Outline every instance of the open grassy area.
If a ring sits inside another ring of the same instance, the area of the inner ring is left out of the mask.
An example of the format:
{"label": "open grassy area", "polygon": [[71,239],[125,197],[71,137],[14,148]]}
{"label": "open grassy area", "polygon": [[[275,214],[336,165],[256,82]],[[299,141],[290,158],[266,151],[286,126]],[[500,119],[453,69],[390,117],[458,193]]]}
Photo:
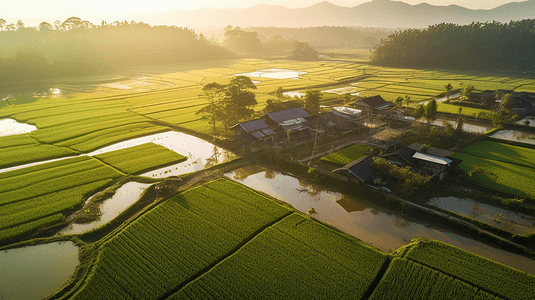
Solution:
{"label": "open grassy area", "polygon": [[321,158],[321,161],[327,162],[338,165],[343,166],[347,164],[364,156],[370,150],[370,146],[366,144],[358,144],[336,152],[332,153]]}

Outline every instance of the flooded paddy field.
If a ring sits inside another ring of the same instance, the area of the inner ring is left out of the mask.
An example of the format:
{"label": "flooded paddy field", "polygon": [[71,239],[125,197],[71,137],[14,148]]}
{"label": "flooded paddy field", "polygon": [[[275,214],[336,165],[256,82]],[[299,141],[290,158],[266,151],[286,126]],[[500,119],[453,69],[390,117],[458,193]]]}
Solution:
{"label": "flooded paddy field", "polygon": [[499,130],[489,136],[491,137],[499,139],[513,141],[518,142],[535,145],[535,135],[534,133],[524,132],[516,130]]}
{"label": "flooded paddy field", "polygon": [[[99,206],[101,214],[98,220],[88,223],[80,224],[72,223],[67,227],[58,232],[59,235],[78,234],[84,233],[100,227],[112,220],[123,211],[138,200],[145,189],[151,185],[135,182],[128,182],[116,190],[115,194],[110,198],[103,201]],[[85,202],[87,203],[93,199],[96,195],[94,195]]]}
{"label": "flooded paddy field", "polygon": [[373,204],[373,199],[355,198],[335,192],[320,189],[290,175],[286,175],[262,166],[252,166],[238,169],[225,175],[247,186],[289,203],[304,214],[313,206],[318,213],[315,217],[334,226],[338,229],[357,238],[365,243],[373,246],[387,253],[407,244],[415,237],[422,236],[432,239],[438,240],[529,273],[535,274],[535,260],[501,250],[475,240],[454,233],[442,231],[386,211]]}
{"label": "flooded paddy field", "polygon": [[72,242],[58,242],[53,243],[31,246],[0,251],[0,269],[2,273],[0,283],[0,299],[40,299],[48,296],[60,288],[70,277],[79,263],[78,256],[78,247],[74,246]]}

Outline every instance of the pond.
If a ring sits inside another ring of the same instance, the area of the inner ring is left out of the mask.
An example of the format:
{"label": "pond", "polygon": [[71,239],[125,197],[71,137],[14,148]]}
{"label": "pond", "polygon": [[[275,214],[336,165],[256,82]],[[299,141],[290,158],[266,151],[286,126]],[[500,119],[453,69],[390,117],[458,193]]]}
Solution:
{"label": "pond", "polygon": [[483,203],[480,203],[468,198],[446,197],[437,197],[429,199],[428,203],[437,207],[451,211],[477,220],[515,234],[525,235],[535,231],[535,217],[520,213],[513,212],[502,208]]}
{"label": "pond", "polygon": [[357,89],[356,87],[349,86],[351,87],[343,87],[330,89],[321,91],[323,93],[331,93],[341,95],[351,93],[353,93],[358,90]]}
{"label": "pond", "polygon": [[299,79],[299,76],[302,75],[309,73],[307,72],[299,71],[283,69],[261,69],[263,70],[259,70],[252,72],[239,74],[235,74],[232,76],[238,76],[257,77],[277,79]]}
{"label": "pond", "polygon": [[[483,126],[464,123],[463,126],[463,131],[468,132],[474,133],[478,133],[482,134],[488,131],[490,129],[487,127]],[[445,122],[449,123],[450,124],[455,128],[456,128],[457,122],[456,121],[448,120],[436,120],[430,123],[433,125],[438,126],[444,126]],[[421,122],[427,122],[423,119],[420,119]]]}
{"label": "pond", "polygon": [[[187,157],[186,161],[173,165],[142,174],[142,176],[164,178],[162,177],[176,176],[210,167],[236,158],[235,154],[222,148],[216,146],[211,143],[191,135],[173,131],[170,131],[132,139],[114,144],[84,155],[92,156],[108,152],[126,148],[151,142],[158,144]],[[0,169],[0,173],[14,170],[68,158],[55,159],[33,163],[2,169]]]}
{"label": "pond", "polygon": [[0,119],[0,137],[4,136],[15,135],[21,134],[28,133],[37,129],[37,127],[33,125],[22,123],[20,123],[13,119]]}
{"label": "pond", "polygon": [[[115,195],[100,204],[101,215],[99,220],[84,224],[72,224],[59,232],[60,235],[79,234],[98,228],[112,220],[123,211],[138,200],[144,190],[152,184],[146,184],[135,182],[128,182],[116,190]],[[89,202],[95,195],[94,195],[86,201]]]}
{"label": "pond", "polygon": [[530,144],[535,144],[535,134],[531,133],[514,130],[499,130],[490,135],[490,137],[500,139],[513,141]]}
{"label": "pond", "polygon": [[50,295],[59,289],[70,277],[79,263],[78,254],[78,248],[71,242],[59,242],[0,251],[0,269],[2,272],[0,283],[0,299],[40,299]]}
{"label": "pond", "polygon": [[285,175],[261,166],[251,166],[238,169],[225,175],[247,186],[289,203],[298,210],[306,213],[309,208],[314,207],[318,213],[315,217],[324,222],[330,223],[340,230],[353,236],[366,243],[386,252],[390,252],[408,243],[415,237],[424,236],[430,239],[438,240],[535,275],[535,260],[501,250],[475,240],[452,233],[438,230],[389,212],[373,204],[373,199],[353,198],[339,193],[321,189],[289,175]]}

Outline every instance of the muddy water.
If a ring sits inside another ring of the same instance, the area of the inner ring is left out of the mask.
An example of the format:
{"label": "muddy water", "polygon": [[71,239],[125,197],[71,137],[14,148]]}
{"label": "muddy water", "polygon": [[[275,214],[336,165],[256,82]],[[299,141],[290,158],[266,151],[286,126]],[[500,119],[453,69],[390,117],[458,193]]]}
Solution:
{"label": "muddy water", "polygon": [[0,119],[0,137],[4,136],[15,135],[21,134],[28,133],[37,129],[37,127],[33,125],[22,123],[20,123],[13,119]]}
{"label": "muddy water", "polygon": [[59,242],[13,249],[0,252],[0,268],[1,272],[0,289],[0,299],[40,299],[53,293],[61,287],[70,277],[79,263],[78,256],[78,248],[71,242]]}
{"label": "muddy water", "polygon": [[[187,160],[181,163],[142,174],[142,176],[155,177],[162,177],[175,176],[199,170],[234,159],[236,155],[229,151],[225,150],[199,138],[183,133],[172,131],[161,133],[133,139],[111,145],[100,149],[85,155],[92,156],[126,148],[151,142],[161,145],[182,155],[187,156]],[[0,169],[0,173],[42,164],[59,160],[65,159],[69,157],[50,160],[33,163],[2,169]]]}
{"label": "muddy water", "polygon": [[441,241],[535,275],[535,260],[501,250],[471,239],[452,233],[441,231],[385,211],[373,204],[373,199],[355,198],[331,191],[319,189],[294,177],[282,174],[260,166],[252,166],[231,171],[225,175],[250,187],[292,204],[296,209],[306,213],[309,208],[314,207],[318,213],[315,218],[331,224],[337,228],[385,252],[389,252],[409,243],[411,239],[420,236]]}
{"label": "muddy water", "polygon": [[490,136],[494,138],[507,140],[525,143],[530,144],[535,144],[535,134],[526,132],[523,132],[515,130],[499,130]]}
{"label": "muddy water", "polygon": [[[82,224],[72,224],[58,233],[59,235],[77,234],[84,233],[102,226],[112,220],[123,211],[138,200],[144,190],[152,184],[146,184],[134,182],[130,182],[125,184],[116,191],[115,195],[101,203],[100,207],[101,213],[100,219],[90,223]],[[90,201],[92,197],[87,200]]]}
{"label": "muddy water", "polygon": [[524,235],[535,231],[535,217],[524,214],[514,212],[487,204],[477,202],[471,199],[466,198],[448,197],[437,197],[429,200],[428,203],[435,206],[472,218],[512,233]]}

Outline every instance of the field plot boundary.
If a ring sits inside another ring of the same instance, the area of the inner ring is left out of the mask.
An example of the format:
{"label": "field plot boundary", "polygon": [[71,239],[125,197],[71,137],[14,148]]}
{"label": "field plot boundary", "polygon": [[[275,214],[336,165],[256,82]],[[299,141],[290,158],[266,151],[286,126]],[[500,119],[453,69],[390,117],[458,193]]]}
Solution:
{"label": "field plot boundary", "polygon": [[266,230],[274,226],[295,213],[291,211],[289,213],[279,218],[273,222],[261,228],[246,239],[241,243],[234,248],[218,261],[208,266],[204,269],[200,271],[189,279],[183,283],[167,293],[159,299],[163,300],[168,298],[182,289],[191,283],[219,265],[235,254],[252,240]]}

